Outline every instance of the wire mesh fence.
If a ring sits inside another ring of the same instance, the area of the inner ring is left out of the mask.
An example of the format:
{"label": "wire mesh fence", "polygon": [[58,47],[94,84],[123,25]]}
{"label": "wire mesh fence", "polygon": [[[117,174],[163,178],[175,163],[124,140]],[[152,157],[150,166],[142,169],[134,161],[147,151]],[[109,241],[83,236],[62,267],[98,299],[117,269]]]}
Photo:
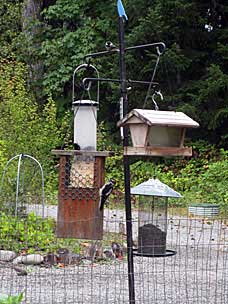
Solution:
{"label": "wire mesh fence", "polygon": [[[106,209],[104,213],[104,236],[102,241],[95,241],[57,238],[55,234],[55,227],[50,218],[56,220],[57,206],[45,207],[45,214],[49,217],[50,228],[47,223],[47,219],[33,216],[33,231],[29,219],[17,219],[16,223],[11,219],[1,216],[0,253],[0,287],[1,293],[12,294],[24,293],[24,303],[128,303],[128,273],[126,251],[125,216],[123,206],[119,205],[117,209]],[[148,257],[134,256],[136,303],[228,303],[228,272],[227,267],[228,255],[227,220],[225,216],[215,218],[191,217],[182,214],[185,208],[169,208],[167,239],[167,248],[175,251],[176,255],[165,257]],[[135,246],[137,247],[138,213],[136,209],[133,213],[133,233]],[[5,250],[12,250],[18,257],[5,259]],[[38,214],[38,209],[34,206],[33,212]],[[15,264],[15,259],[22,258]],[[28,275],[23,275],[23,269]]]}
{"label": "wire mesh fence", "polygon": [[[18,212],[11,212],[14,207],[15,198],[9,196],[9,191],[2,191],[0,198],[1,213],[0,222],[0,293],[11,295],[23,293],[23,303],[41,304],[60,303],[119,303],[129,303],[126,228],[125,211],[122,196],[118,193],[111,202],[103,211],[99,211],[99,189],[105,180],[101,175],[103,163],[95,158],[77,158],[78,166],[74,165],[75,158],[64,158],[60,165],[60,173],[59,205],[53,205],[41,204],[40,190],[33,197],[31,191],[19,191],[17,204]],[[208,216],[190,214],[187,205],[175,205],[171,204],[168,208],[167,218],[162,219],[165,223],[166,230],[165,247],[167,252],[173,252],[170,256],[146,257],[140,253],[134,256],[135,291],[136,303],[151,304],[171,303],[188,304],[197,303],[206,304],[228,304],[228,220],[226,211],[223,207],[218,215]],[[137,200],[133,199],[133,211],[132,215],[134,252],[138,249],[140,221],[139,206]],[[79,233],[84,234],[84,238],[73,235]],[[79,210],[77,214],[73,213],[75,208]],[[142,254],[148,249],[141,249]],[[144,213],[149,211],[143,209]],[[164,247],[164,236],[162,240]],[[149,217],[144,215],[144,219]]]}

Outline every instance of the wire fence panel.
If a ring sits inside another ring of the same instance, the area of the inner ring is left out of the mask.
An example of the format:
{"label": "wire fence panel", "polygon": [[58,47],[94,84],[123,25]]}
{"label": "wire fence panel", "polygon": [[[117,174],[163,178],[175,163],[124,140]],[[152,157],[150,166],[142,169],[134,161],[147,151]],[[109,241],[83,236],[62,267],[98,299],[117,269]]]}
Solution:
{"label": "wire fence panel", "polygon": [[[66,304],[129,303],[126,224],[126,219],[122,193],[116,193],[102,211],[99,207],[99,190],[104,183],[104,158],[97,156],[65,156],[61,158],[60,167],[58,205],[49,205],[43,201],[43,186],[36,162],[31,163],[30,159],[21,156],[21,172],[18,165],[11,163],[2,180],[0,196],[0,293],[8,295],[17,295],[23,292],[23,303],[32,304],[68,303]],[[135,287],[136,303],[141,304],[224,304],[228,303],[228,217],[223,207],[219,214],[211,215],[208,209],[197,217],[189,206],[170,206],[167,211],[167,201],[149,198],[142,201],[132,197],[133,210],[132,215]]]}
{"label": "wire fence panel", "polygon": [[[125,212],[122,204],[112,205],[104,210],[103,235],[103,240],[85,240],[57,238],[55,233],[57,216],[57,206],[46,206],[44,211],[45,219],[41,217],[43,209],[35,204],[29,204],[26,209],[29,216],[15,217],[2,211],[0,221],[0,293],[15,295],[24,292],[24,303],[40,304],[61,303],[129,303],[128,294],[128,273],[126,251],[126,233]],[[159,304],[163,303],[196,304],[228,303],[228,245],[227,218],[225,214],[212,218],[194,217],[188,214],[187,207],[168,209],[166,249],[176,251],[175,255],[164,257],[145,257],[138,255],[134,257],[136,303]],[[133,209],[133,234],[134,244],[137,249],[138,223],[138,216],[137,205]],[[15,255],[6,260],[6,250],[13,252]]]}

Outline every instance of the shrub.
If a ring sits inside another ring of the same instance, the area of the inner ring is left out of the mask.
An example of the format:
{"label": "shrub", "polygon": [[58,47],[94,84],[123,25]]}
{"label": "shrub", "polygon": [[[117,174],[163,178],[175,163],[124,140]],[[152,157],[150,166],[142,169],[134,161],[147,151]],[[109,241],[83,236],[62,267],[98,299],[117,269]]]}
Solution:
{"label": "shrub", "polygon": [[55,234],[55,222],[53,218],[44,219],[31,213],[21,218],[5,214],[7,213],[1,213],[0,228],[0,245],[1,249],[8,250],[13,250],[19,253],[23,248],[30,253],[39,252],[52,252],[59,248],[63,247],[67,247],[73,251],[78,253],[80,250],[79,242],[75,240],[69,239],[56,239]]}
{"label": "shrub", "polygon": [[23,298],[23,294],[21,292],[21,294],[14,296],[9,296],[4,294],[0,294],[0,304],[18,304],[22,302]]}
{"label": "shrub", "polygon": [[2,169],[2,162],[20,153],[28,154],[34,157],[41,163],[47,178],[46,183],[48,186],[48,190],[53,191],[56,187],[56,180],[57,181],[53,158],[51,155],[51,150],[62,144],[64,131],[61,129],[66,127],[66,122],[57,123],[57,109],[54,101],[50,98],[45,102],[42,108],[36,103],[33,96],[27,91],[26,84],[26,80],[27,70],[23,64],[15,61],[3,60],[0,59],[0,72],[1,76],[0,81],[0,158],[1,163],[0,169]]}

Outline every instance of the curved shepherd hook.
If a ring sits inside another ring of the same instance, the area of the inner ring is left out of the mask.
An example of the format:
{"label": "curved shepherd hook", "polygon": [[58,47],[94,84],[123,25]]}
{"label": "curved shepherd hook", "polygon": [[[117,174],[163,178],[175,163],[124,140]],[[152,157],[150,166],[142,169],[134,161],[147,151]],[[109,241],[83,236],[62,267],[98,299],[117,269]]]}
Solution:
{"label": "curved shepherd hook", "polygon": [[[73,77],[72,90],[72,104],[75,100],[75,85],[76,75],[79,70],[83,69],[87,69],[91,68],[96,72],[97,76],[97,77],[99,80],[99,73],[97,69],[94,65],[92,65],[89,63],[85,63],[76,67],[76,68],[73,73]],[[99,85],[99,81],[98,81],[97,88],[97,101],[99,105],[99,93],[100,89]],[[84,88],[84,90],[89,91],[91,86],[91,82],[90,81],[87,87],[85,85]],[[84,86],[84,82],[83,84]]]}
{"label": "curved shepherd hook", "polygon": [[16,201],[15,212],[15,216],[17,216],[18,209],[19,193],[19,187],[20,175],[21,163],[24,157],[26,157],[34,161],[39,167],[41,172],[42,186],[42,217],[44,217],[44,197],[45,199],[44,190],[44,175],[42,167],[38,160],[31,156],[26,154],[20,154],[13,157],[7,162],[3,171],[0,188],[0,194],[2,191],[3,185],[5,176],[7,169],[12,161],[18,158],[17,174],[16,183]]}

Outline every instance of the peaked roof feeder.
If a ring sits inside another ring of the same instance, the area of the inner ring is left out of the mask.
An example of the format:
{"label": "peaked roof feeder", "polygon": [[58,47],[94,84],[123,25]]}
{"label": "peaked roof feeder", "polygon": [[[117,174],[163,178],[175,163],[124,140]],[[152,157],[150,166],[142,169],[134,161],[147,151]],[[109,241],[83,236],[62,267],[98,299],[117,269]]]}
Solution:
{"label": "peaked roof feeder", "polygon": [[129,155],[163,156],[192,156],[192,147],[184,147],[185,134],[187,128],[195,128],[199,127],[199,124],[185,114],[181,112],[139,109],[134,109],[121,120],[116,124],[119,127],[129,126],[130,130],[133,147],[125,147],[124,155]]}

